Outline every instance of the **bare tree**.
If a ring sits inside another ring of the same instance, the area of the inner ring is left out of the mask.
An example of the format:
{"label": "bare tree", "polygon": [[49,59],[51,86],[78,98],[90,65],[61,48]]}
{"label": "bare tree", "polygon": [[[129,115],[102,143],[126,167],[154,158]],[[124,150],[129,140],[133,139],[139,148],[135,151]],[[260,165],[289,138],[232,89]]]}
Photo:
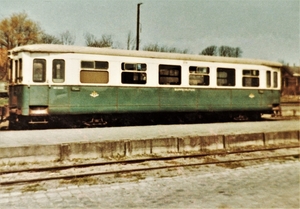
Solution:
{"label": "bare tree", "polygon": [[68,31],[68,30],[60,34],[60,40],[63,45],[74,45],[76,37],[74,36]]}
{"label": "bare tree", "polygon": [[111,35],[102,35],[101,41],[100,42],[103,48],[104,47],[112,47],[113,44],[112,37]]}
{"label": "bare tree", "polygon": [[235,56],[233,57],[241,57],[242,56],[242,52],[244,52],[238,47],[236,47],[235,50],[235,55],[234,53]]}
{"label": "bare tree", "polygon": [[144,52],[145,51],[151,51],[162,52],[179,53],[185,54],[189,52],[188,51],[187,49],[183,50],[178,49],[175,47],[160,46],[157,44],[150,44],[143,47]]}
{"label": "bare tree", "polygon": [[85,42],[86,46],[94,46],[95,44],[96,41],[97,43],[97,39],[93,34],[87,33],[83,36],[85,37]]}
{"label": "bare tree", "polygon": [[145,51],[150,51],[161,52],[161,47],[158,46],[158,44],[149,44],[143,47],[144,52]]}
{"label": "bare tree", "polygon": [[7,49],[11,49],[17,46],[29,44],[38,43],[41,35],[42,31],[38,23],[35,22],[29,19],[27,14],[24,12],[20,13],[15,13],[13,14],[8,18],[3,19],[0,23],[0,47],[4,47]]}
{"label": "bare tree", "polygon": [[203,50],[202,51],[200,54],[204,55],[215,56],[217,55],[217,46],[211,45],[213,46],[210,46],[206,48]]}
{"label": "bare tree", "polygon": [[41,37],[40,43],[41,41],[41,43],[50,44],[63,44],[63,43],[60,39],[55,36],[44,33]]}
{"label": "bare tree", "polygon": [[235,48],[227,46],[223,46],[219,47],[219,54],[220,56],[229,57],[241,57],[242,51],[239,47]]}
{"label": "bare tree", "polygon": [[135,49],[135,40],[132,36],[132,32],[130,31],[129,30],[127,37],[127,50],[131,50]]}
{"label": "bare tree", "polygon": [[239,47],[233,48],[235,47],[223,46],[218,47],[213,45],[204,49],[200,54],[205,55],[214,56],[218,56],[229,57],[241,57],[242,55],[242,51]]}
{"label": "bare tree", "polygon": [[102,35],[101,39],[97,39],[93,34],[88,33],[86,34],[85,35],[85,42],[87,46],[94,47],[112,47],[113,44],[112,37],[111,35]]}

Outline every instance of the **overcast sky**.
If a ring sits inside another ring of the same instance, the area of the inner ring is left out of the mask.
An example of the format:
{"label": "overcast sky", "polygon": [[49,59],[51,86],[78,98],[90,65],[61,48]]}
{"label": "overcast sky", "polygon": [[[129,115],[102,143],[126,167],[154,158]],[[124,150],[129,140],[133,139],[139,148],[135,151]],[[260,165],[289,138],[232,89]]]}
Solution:
{"label": "overcast sky", "polygon": [[77,37],[74,45],[85,45],[84,34],[90,33],[99,38],[104,34],[111,35],[116,47],[126,49],[127,34],[131,31],[134,38],[136,34],[137,12],[137,3],[143,3],[140,8],[141,36],[140,50],[147,44],[157,44],[161,46],[175,47],[182,50],[187,49],[189,53],[198,54],[205,48],[211,45],[219,46],[224,45],[241,48],[243,52],[242,57],[264,59],[275,61],[285,61],[286,63],[300,65],[300,36],[299,32],[300,24],[300,0],[25,0],[0,0],[0,21],[14,13],[26,12],[31,20],[37,21],[46,33],[57,36],[67,30]]}

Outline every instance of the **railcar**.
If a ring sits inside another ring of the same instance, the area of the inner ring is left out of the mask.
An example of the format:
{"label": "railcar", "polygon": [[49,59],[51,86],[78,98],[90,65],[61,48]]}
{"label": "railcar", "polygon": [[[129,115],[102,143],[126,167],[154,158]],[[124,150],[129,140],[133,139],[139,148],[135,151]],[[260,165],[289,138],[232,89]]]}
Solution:
{"label": "railcar", "polygon": [[17,47],[9,51],[10,68],[9,73],[9,114],[10,126],[15,127],[31,124],[40,124],[69,119],[66,123],[94,124],[103,125],[113,121],[116,114],[125,118],[132,114],[140,114],[142,120],[157,118],[164,119],[169,116],[192,118],[199,118],[215,116],[228,117],[238,120],[248,118],[259,118],[261,114],[272,112],[272,108],[278,106],[280,102],[281,77],[280,73],[281,63],[261,60],[193,55],[124,50],[75,46],[41,44]]}

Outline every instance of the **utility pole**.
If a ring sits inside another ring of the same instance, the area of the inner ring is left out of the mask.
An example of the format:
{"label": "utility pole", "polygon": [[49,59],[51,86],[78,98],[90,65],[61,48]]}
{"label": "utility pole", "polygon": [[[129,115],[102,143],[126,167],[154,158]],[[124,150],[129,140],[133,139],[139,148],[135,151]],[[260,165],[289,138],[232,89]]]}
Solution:
{"label": "utility pole", "polygon": [[140,5],[142,5],[142,3],[138,3],[140,4],[137,4],[137,29],[136,34],[137,32],[136,39],[136,50],[139,50],[139,34],[140,28],[139,30],[140,22]]}

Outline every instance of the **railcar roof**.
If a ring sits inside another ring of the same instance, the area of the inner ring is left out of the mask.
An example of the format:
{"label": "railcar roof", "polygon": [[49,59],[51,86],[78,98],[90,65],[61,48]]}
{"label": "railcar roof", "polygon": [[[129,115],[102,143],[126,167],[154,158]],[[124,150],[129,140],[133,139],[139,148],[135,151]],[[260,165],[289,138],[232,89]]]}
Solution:
{"label": "railcar roof", "polygon": [[213,56],[197,55],[187,54],[169,53],[157,52],[141,51],[125,50],[106,48],[101,48],[81,46],[60,45],[52,44],[37,44],[35,45],[28,45],[17,47],[9,51],[11,53],[25,52],[38,53],[69,53],[92,54],[106,55],[117,56],[129,56],[146,58],[169,59],[181,60],[192,61],[219,62],[229,63],[250,64],[263,65],[267,66],[280,67],[283,65],[278,62],[269,61],[265,60],[253,59],[238,58],[224,57]]}

